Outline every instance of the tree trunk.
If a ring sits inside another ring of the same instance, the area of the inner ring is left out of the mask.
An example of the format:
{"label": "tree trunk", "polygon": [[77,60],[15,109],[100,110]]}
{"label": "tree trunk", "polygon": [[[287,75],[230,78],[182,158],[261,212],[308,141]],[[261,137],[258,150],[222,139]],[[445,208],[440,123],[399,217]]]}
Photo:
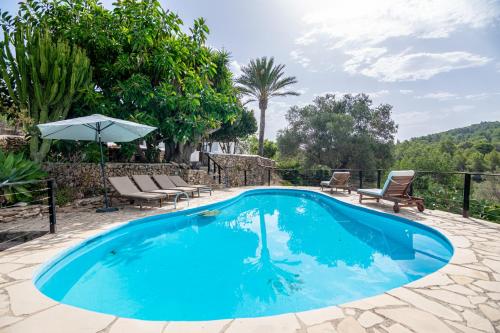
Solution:
{"label": "tree trunk", "polygon": [[259,148],[258,155],[263,156],[264,156],[264,142],[265,122],[265,115],[268,103],[267,99],[264,98],[259,101],[260,116],[259,137]]}
{"label": "tree trunk", "polygon": [[145,163],[146,161],[146,156],[144,152],[140,146],[140,141],[138,141],[135,146],[136,150],[135,157],[135,162]]}
{"label": "tree trunk", "polygon": [[170,162],[183,163],[190,164],[190,155],[194,152],[195,148],[195,144],[188,142],[183,144],[181,143],[175,143],[165,144],[165,161]]}
{"label": "tree trunk", "polygon": [[43,162],[48,153],[49,152],[52,140],[40,139],[37,134],[32,134],[32,135],[29,141],[30,155],[31,159],[36,162],[39,163]]}

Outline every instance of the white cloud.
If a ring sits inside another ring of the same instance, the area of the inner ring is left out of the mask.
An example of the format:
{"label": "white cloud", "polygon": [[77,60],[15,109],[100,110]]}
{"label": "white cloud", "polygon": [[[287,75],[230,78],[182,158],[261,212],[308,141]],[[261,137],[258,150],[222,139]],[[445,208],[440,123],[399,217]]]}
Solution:
{"label": "white cloud", "polygon": [[483,100],[493,96],[500,96],[500,92],[481,92],[483,93],[468,94],[464,96],[464,99],[474,101]]}
{"label": "white cloud", "polygon": [[400,89],[399,92],[404,95],[412,94],[413,92],[413,90],[405,89]]}
{"label": "white cloud", "polygon": [[440,73],[452,71],[456,69],[474,67],[483,65],[491,60],[480,55],[460,51],[437,53],[404,51],[400,53],[395,53],[387,48],[387,41],[392,38],[432,39],[449,37],[452,33],[465,29],[477,29],[492,26],[500,21],[500,7],[497,1],[489,0],[383,0],[376,1],[356,0],[347,1],[336,0],[315,0],[314,6],[303,5],[303,21],[305,25],[305,32],[295,40],[299,49],[292,52],[296,59],[305,67],[309,66],[311,58],[304,58],[300,52],[308,45],[315,44],[323,48],[338,49],[350,58],[344,62],[344,70],[348,73],[355,75],[361,74],[384,82],[426,80]]}
{"label": "white cloud", "polygon": [[457,99],[458,97],[457,95],[449,92],[436,92],[434,93],[430,93],[420,96],[415,97],[418,99],[434,99],[442,101],[452,100],[453,99]]}
{"label": "white cloud", "polygon": [[309,90],[309,88],[301,88],[299,89],[294,89],[295,91],[301,95],[306,94]]}
{"label": "white cloud", "polygon": [[481,28],[495,23],[500,15],[500,7],[496,1],[484,0],[384,0],[375,1],[355,0],[346,1],[339,0],[316,0],[314,6],[305,7],[306,12],[302,18],[308,30],[295,41],[301,45],[308,45],[326,37],[331,41],[332,46],[336,48],[354,44],[373,46],[393,37],[440,38],[447,37],[452,33],[464,27]]}
{"label": "white cloud", "polygon": [[408,53],[408,50],[398,54],[383,56],[371,63],[363,62],[359,62],[354,65],[348,61],[345,65],[345,70],[352,74],[360,74],[386,82],[405,81],[426,80],[438,74],[451,71],[452,70],[476,67],[484,65],[492,60],[489,58],[467,52],[421,53]]}
{"label": "white cloud", "polygon": [[360,67],[366,66],[372,63],[378,59],[387,52],[387,48],[362,48],[345,52],[348,56],[352,57],[344,63],[344,70],[351,74],[356,74],[359,70]]}
{"label": "white cloud", "polygon": [[438,92],[433,92],[418,96],[415,96],[415,98],[420,99],[433,99],[441,101],[459,100],[476,101],[483,100],[493,96],[498,96],[500,93],[498,92],[485,92],[472,94],[460,95],[454,93],[443,91]]}
{"label": "white cloud", "polygon": [[382,90],[378,91],[372,92],[367,92],[368,95],[373,98],[379,98],[383,96],[388,95],[390,92],[387,90]]}
{"label": "white cloud", "polygon": [[238,77],[242,75],[243,73],[241,69],[241,65],[235,60],[234,60],[230,62],[230,69],[232,72],[234,76],[234,77]]}
{"label": "white cloud", "polygon": [[333,94],[337,96],[337,97],[341,97],[348,94],[352,95],[356,95],[362,93],[363,93],[369,96],[374,99],[390,94],[390,90],[378,90],[380,91],[367,92],[363,92],[343,91],[327,91],[313,95],[313,97],[323,96],[327,94]]}
{"label": "white cloud", "polygon": [[303,55],[303,53],[299,50],[294,50],[290,52],[290,56],[295,62],[299,64],[303,67],[305,68],[309,67],[311,61],[310,58],[307,57]]}

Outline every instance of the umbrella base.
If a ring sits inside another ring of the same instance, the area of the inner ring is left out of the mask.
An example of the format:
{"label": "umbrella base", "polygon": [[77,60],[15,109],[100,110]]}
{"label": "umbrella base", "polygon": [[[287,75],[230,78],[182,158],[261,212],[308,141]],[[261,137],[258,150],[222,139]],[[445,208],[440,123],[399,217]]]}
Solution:
{"label": "umbrella base", "polygon": [[104,207],[96,209],[96,212],[99,213],[105,213],[114,212],[118,211],[118,208],[114,207]]}

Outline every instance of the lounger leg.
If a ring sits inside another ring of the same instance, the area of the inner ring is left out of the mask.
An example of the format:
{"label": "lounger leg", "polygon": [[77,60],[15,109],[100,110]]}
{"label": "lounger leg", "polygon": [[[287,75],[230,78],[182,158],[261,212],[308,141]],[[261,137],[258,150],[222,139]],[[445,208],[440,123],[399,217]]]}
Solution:
{"label": "lounger leg", "polygon": [[379,201],[379,198],[376,198],[376,202],[379,203],[380,199]]}
{"label": "lounger leg", "polygon": [[162,199],[159,199],[159,205],[161,209],[162,206]]}
{"label": "lounger leg", "polygon": [[359,203],[362,203],[362,194],[359,194]]}

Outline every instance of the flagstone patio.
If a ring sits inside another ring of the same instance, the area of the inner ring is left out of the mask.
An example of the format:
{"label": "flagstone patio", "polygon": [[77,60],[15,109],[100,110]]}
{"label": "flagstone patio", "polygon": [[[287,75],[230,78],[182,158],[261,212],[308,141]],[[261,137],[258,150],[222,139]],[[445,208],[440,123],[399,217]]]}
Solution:
{"label": "flagstone patio", "polygon": [[[304,312],[269,317],[199,322],[157,322],[126,319],[84,310],[58,303],[42,295],[34,286],[31,279],[34,273],[42,264],[61,251],[95,234],[137,218],[169,211],[173,206],[141,210],[127,206],[113,214],[97,214],[88,207],[58,214],[58,232],[0,252],[0,332],[28,333],[33,332],[78,332],[101,333],[106,332],[162,333],[181,332],[234,333],[256,332],[263,333],[279,332],[292,333],[355,333],[359,332],[380,333],[500,332],[500,225],[440,211],[427,210],[422,214],[413,209],[403,209],[399,215],[438,229],[449,238],[455,248],[455,253],[450,263],[440,270],[412,283],[377,296],[337,306]],[[248,187],[217,190],[212,197],[205,195],[190,202],[192,207],[228,198],[248,189]],[[357,204],[356,195],[332,194],[338,199]],[[392,213],[391,206],[372,203],[363,206]],[[179,209],[185,208],[185,203],[181,203]]]}

